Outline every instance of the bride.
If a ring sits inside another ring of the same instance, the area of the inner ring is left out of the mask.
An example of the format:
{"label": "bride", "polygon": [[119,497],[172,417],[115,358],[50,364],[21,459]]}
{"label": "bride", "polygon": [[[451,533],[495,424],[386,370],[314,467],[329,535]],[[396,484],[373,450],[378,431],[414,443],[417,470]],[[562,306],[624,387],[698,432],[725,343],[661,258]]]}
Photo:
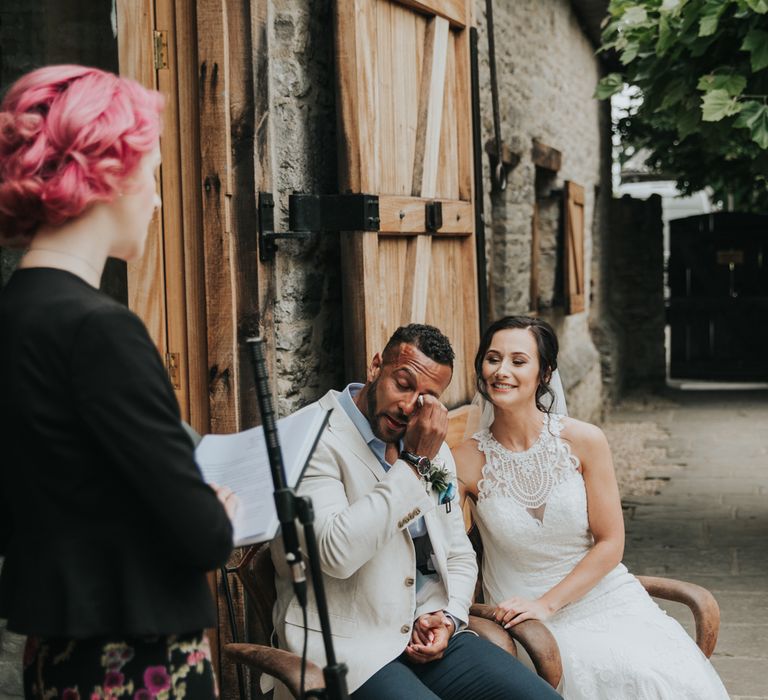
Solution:
{"label": "bride", "polygon": [[476,521],[484,544],[483,579],[485,602],[495,606],[497,620],[507,628],[531,618],[543,621],[558,641],[563,665],[562,694],[566,700],[640,700],[661,698],[679,700],[727,700],[728,695],[714,668],[681,626],[658,607],[621,562],[624,545],[623,515],[609,447],[600,428],[552,411],[555,395],[549,383],[557,366],[558,341],[552,327],[542,320],[520,316],[503,318],[490,326],[482,338],[475,360],[478,389],[485,402],[486,426],[454,450],[460,485],[476,506]]}

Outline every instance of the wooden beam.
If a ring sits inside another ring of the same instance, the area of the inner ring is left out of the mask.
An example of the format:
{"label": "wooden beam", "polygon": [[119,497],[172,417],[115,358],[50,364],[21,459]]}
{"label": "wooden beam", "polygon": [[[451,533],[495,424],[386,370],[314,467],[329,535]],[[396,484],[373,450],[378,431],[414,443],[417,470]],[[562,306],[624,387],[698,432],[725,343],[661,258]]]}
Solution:
{"label": "wooden beam", "polygon": [[177,45],[178,95],[181,124],[179,128],[180,150],[180,177],[182,196],[181,213],[184,236],[184,273],[186,281],[187,358],[189,389],[190,424],[201,434],[209,432],[210,418],[208,395],[208,377],[205,290],[205,278],[200,181],[200,148],[199,109],[197,83],[197,49],[195,0],[175,0],[175,10]]}
{"label": "wooden beam", "polygon": [[448,21],[441,17],[434,17],[427,24],[419,101],[412,187],[411,195],[430,198],[435,196],[438,172],[441,125],[443,109],[449,28]]}
{"label": "wooden beam", "polygon": [[561,169],[562,161],[562,153],[558,150],[542,143],[533,138],[533,142],[531,154],[532,162],[538,167],[555,172],[557,172]]}
{"label": "wooden beam", "polygon": [[431,263],[432,241],[430,236],[422,235],[410,239],[407,243],[403,298],[401,314],[401,325],[407,325],[411,323],[425,323],[426,319],[427,297],[429,290],[429,279],[431,271]]}
{"label": "wooden beam", "polygon": [[230,106],[229,31],[225,0],[199,0],[197,9],[198,66],[200,110],[203,229],[205,246],[206,295],[209,386],[211,431],[217,433],[237,432],[240,428],[238,416],[239,388],[237,360],[235,266],[230,200],[232,193],[232,156]]}
{"label": "wooden beam", "polygon": [[405,6],[427,15],[435,15],[441,18],[448,20],[450,24],[458,28],[464,28],[468,26],[470,22],[469,12],[466,7],[472,3],[467,3],[463,0],[394,0],[398,3]]}
{"label": "wooden beam", "polygon": [[379,192],[379,167],[380,137],[378,123],[378,83],[376,53],[370,49],[376,45],[376,4],[365,0],[345,0],[334,3],[337,27],[334,37],[336,52],[337,84],[337,109],[339,156],[339,191],[362,192]]}
{"label": "wooden beam", "polygon": [[230,199],[233,245],[235,253],[232,272],[236,298],[234,340],[238,354],[237,366],[238,400],[237,408],[239,425],[245,429],[261,422],[248,348],[244,338],[256,336],[260,333],[259,304],[259,286],[257,238],[254,234],[254,223],[257,218],[256,204],[254,138],[254,60],[250,13],[253,6],[261,3],[235,2],[229,0],[226,5],[227,12],[229,51],[229,98],[230,138],[232,157],[232,193]]}
{"label": "wooden beam", "polygon": [[172,0],[155,0],[155,29],[161,32],[167,42],[166,65],[156,69],[158,88],[166,98],[163,119],[165,126],[161,140],[161,152],[162,162],[160,176],[162,198],[163,244],[165,275],[165,297],[168,353],[172,353],[174,370],[171,374],[171,379],[180,408],[182,419],[190,421],[190,408],[187,333],[185,257],[183,219],[183,192],[181,188],[181,135],[182,131],[179,105],[177,39],[175,10]]}
{"label": "wooden beam", "polygon": [[433,235],[471,235],[474,227],[474,214],[471,202],[456,200],[433,200],[425,198],[384,195],[379,198],[380,234],[414,235],[427,232],[425,211],[427,203],[434,201],[440,201],[442,206],[443,226]]}
{"label": "wooden beam", "polygon": [[459,199],[467,201],[471,203],[474,199],[474,178],[473,173],[474,161],[472,131],[472,115],[470,61],[470,50],[469,39],[468,32],[452,32],[450,40],[454,42],[455,50],[457,108],[457,136],[459,191]]}
{"label": "wooden beam", "polygon": [[539,306],[539,276],[540,254],[539,215],[539,209],[538,202],[534,201],[531,225],[531,267],[530,271],[529,302],[529,309],[534,313],[538,312]]}
{"label": "wooden beam", "polygon": [[377,335],[368,327],[378,319],[374,311],[377,302],[376,294],[378,275],[377,259],[378,255],[378,235],[373,232],[341,232],[341,253],[343,274],[343,324],[345,340],[345,375],[349,381],[361,381],[366,375],[366,369],[374,354],[382,348],[374,347],[373,339]]}

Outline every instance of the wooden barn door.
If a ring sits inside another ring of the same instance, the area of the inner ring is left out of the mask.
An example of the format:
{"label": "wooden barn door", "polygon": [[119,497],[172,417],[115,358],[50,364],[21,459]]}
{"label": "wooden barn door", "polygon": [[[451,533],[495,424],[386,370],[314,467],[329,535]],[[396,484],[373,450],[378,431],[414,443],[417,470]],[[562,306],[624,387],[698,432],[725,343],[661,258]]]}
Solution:
{"label": "wooden barn door", "polygon": [[[144,256],[128,269],[129,306],[144,320],[167,365],[184,418],[200,433],[227,433],[254,425],[256,413],[250,368],[239,356],[247,351],[239,344],[240,336],[255,334],[263,314],[258,302],[253,204],[254,200],[253,121],[251,22],[248,5],[220,0],[116,0],[120,73],[162,92],[166,100],[160,144],[163,158],[159,176],[163,207],[153,220]],[[210,582],[217,595],[219,626],[209,631],[222,697],[239,697],[234,665],[222,661],[221,646],[233,640],[221,572],[211,574]],[[244,596],[234,577],[228,577],[241,640],[245,626]],[[236,567],[246,550],[235,551],[227,566]],[[256,18],[263,23],[263,13]]]}
{"label": "wooden barn door", "polygon": [[[450,338],[456,353],[454,378],[443,399],[450,408],[468,402],[474,393],[472,361],[478,341],[479,329],[474,230],[469,35],[471,0],[337,0],[335,16],[341,191],[379,195],[380,231],[342,233],[347,374],[350,379],[363,379],[367,363],[399,325],[415,322],[434,324]],[[443,220],[434,221],[438,201]]]}
{"label": "wooden barn door", "polygon": [[127,267],[129,307],[142,317],[166,364],[184,418],[200,432],[207,432],[209,419],[205,328],[206,324],[201,233],[201,205],[197,183],[200,170],[194,0],[120,0],[116,3],[120,73],[162,93],[166,99],[160,143],[162,159],[159,184],[163,205],[152,220],[144,256]]}

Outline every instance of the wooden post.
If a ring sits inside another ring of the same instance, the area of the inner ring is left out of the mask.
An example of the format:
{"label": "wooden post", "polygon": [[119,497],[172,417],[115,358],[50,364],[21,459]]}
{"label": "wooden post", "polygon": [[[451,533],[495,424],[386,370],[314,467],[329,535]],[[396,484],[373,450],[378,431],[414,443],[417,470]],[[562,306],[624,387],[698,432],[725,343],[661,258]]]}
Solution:
{"label": "wooden post", "polygon": [[232,196],[232,151],[230,105],[230,54],[227,0],[199,0],[197,8],[198,76],[200,110],[202,202],[205,262],[210,418],[212,432],[234,432],[240,429],[238,412],[239,398],[238,357],[236,333],[235,248],[230,200]]}

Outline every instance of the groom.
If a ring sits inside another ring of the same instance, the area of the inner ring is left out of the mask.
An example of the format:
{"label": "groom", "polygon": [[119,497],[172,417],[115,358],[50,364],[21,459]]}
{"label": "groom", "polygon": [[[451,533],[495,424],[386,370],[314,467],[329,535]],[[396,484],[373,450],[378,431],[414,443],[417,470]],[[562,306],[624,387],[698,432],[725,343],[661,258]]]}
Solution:
{"label": "groom", "polygon": [[[448,425],[447,410],[438,400],[452,379],[454,354],[447,337],[431,326],[414,324],[399,328],[369,365],[366,384],[350,384],[341,392],[331,391],[320,400],[321,407],[334,409],[298,491],[312,499],[316,517],[315,523],[337,657],[349,666],[348,686],[354,700],[397,698],[475,700],[551,699],[559,697],[549,686],[500,648],[464,630],[477,574],[475,555],[464,531],[461,507],[444,505],[451,492],[436,476],[445,467],[455,480],[454,462],[444,441]],[[302,613],[293,596],[279,541],[273,547],[278,597],[273,616],[281,647],[301,654],[304,637]],[[323,667],[325,660],[314,597],[310,595],[308,657]],[[283,687],[275,698],[289,697]]]}

